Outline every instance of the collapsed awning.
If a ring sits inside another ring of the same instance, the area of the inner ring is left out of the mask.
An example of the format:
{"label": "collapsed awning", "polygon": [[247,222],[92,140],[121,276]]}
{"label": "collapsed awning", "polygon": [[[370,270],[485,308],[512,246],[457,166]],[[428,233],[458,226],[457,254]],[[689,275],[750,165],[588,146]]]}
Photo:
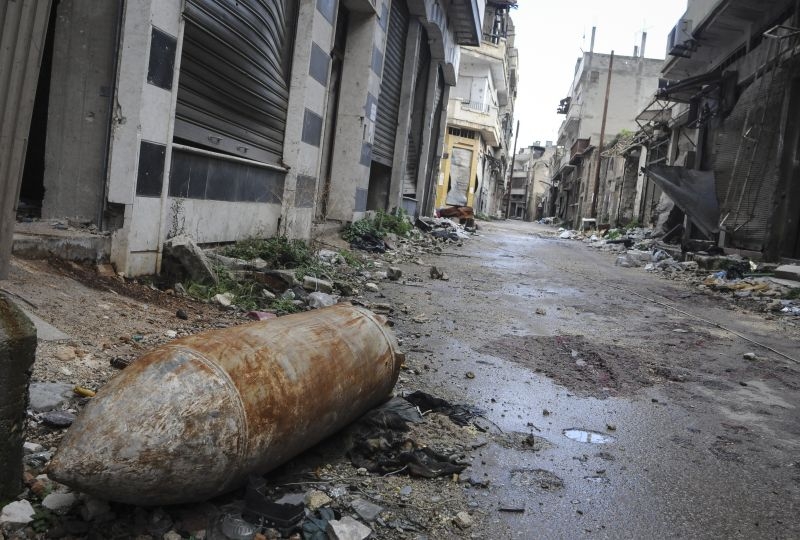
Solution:
{"label": "collapsed awning", "polygon": [[714,171],[702,171],[676,166],[667,166],[658,164],[646,167],[645,172],[690,219],[702,232],[709,236],[719,231],[719,221],[720,211],[716,193]]}
{"label": "collapsed awning", "polygon": [[659,80],[659,88],[655,94],[658,99],[680,102],[688,102],[707,85],[719,85],[721,81],[721,75],[717,70],[694,76],[688,77],[678,81],[671,81],[663,79]]}

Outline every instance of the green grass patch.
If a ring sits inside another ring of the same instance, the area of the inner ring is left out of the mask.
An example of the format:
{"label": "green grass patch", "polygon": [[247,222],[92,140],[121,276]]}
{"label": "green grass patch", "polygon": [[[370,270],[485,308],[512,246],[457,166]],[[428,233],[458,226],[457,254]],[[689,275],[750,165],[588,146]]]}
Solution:
{"label": "green grass patch", "polygon": [[378,238],[383,238],[387,234],[392,233],[402,236],[407,236],[410,231],[413,230],[413,226],[404,210],[400,209],[393,213],[387,213],[381,210],[377,211],[374,217],[368,217],[352,223],[344,227],[341,234],[343,239],[349,242],[352,242],[359,238],[367,236],[374,236]]}
{"label": "green grass patch", "polygon": [[790,289],[786,296],[787,299],[793,300],[800,299],[800,287],[796,288],[794,288]]}
{"label": "green grass patch", "polygon": [[250,238],[237,242],[223,250],[223,255],[246,260],[260,258],[267,262],[269,268],[280,269],[294,268],[308,263],[315,258],[313,253],[304,240],[290,239],[284,236],[270,238]]}
{"label": "green grass patch", "polygon": [[296,313],[301,309],[293,303],[293,300],[280,298],[277,298],[271,302],[270,307],[273,310],[279,315]]}
{"label": "green grass patch", "polygon": [[348,266],[355,268],[359,268],[363,267],[364,263],[362,259],[356,254],[349,250],[344,249],[340,249],[337,253]]}

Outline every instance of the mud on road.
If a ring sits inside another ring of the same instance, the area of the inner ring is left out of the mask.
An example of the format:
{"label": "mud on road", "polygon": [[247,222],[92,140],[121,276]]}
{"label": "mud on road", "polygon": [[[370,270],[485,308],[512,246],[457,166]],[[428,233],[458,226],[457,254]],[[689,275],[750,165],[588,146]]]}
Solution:
{"label": "mud on road", "polygon": [[[633,269],[615,267],[613,255],[554,238],[550,229],[519,222],[490,222],[454,256],[441,255],[434,263],[448,272],[451,281],[425,283],[426,289],[387,285],[386,298],[409,309],[398,314],[396,330],[406,343],[411,374],[404,384],[486,408],[488,420],[504,433],[543,441],[538,447],[506,446],[496,438],[482,449],[466,475],[490,479],[487,489],[466,487],[468,501],[478,502],[482,537],[507,538],[625,538],[668,537],[791,538],[800,534],[800,527],[793,515],[800,503],[800,419],[797,414],[799,366],[721,329],[720,325],[797,358],[800,347],[799,326],[787,319],[777,321],[730,304],[717,295]],[[652,299],[705,319],[701,321],[642,298]],[[742,357],[748,352],[758,353],[755,362]],[[419,324],[421,313],[432,320]]]}

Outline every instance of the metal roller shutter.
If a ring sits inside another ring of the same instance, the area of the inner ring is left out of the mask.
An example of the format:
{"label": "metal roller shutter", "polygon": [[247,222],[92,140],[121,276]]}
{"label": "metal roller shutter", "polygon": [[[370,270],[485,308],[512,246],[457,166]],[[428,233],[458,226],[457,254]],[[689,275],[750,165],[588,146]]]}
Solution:
{"label": "metal roller shutter", "polygon": [[729,242],[733,247],[761,251],[766,240],[767,225],[772,209],[772,200],[778,179],[778,154],[781,105],[784,93],[785,74],[780,70],[773,76],[767,73],[765,81],[756,81],[744,90],[732,112],[721,124],[714,137],[713,167],[716,178],[717,195],[721,208],[721,219],[725,220],[725,227],[729,232]]}
{"label": "metal roller shutter", "polygon": [[373,152],[373,160],[389,167],[392,166],[397,128],[403,73],[406,40],[409,22],[409,15],[405,0],[393,0],[391,8],[388,26],[382,79],[376,119]]}
{"label": "metal roller shutter", "polygon": [[422,132],[425,109],[425,100],[427,95],[428,75],[430,67],[430,51],[428,45],[427,34],[423,28],[420,33],[420,52],[417,65],[413,106],[407,151],[406,171],[404,181],[403,195],[416,198],[417,188],[417,179],[422,139]]}
{"label": "metal roller shutter", "polygon": [[185,28],[176,114],[175,137],[208,148],[267,163],[279,164],[282,156],[288,105],[290,72],[297,4],[294,0],[240,0],[236,2],[213,0],[187,0],[184,8]]}

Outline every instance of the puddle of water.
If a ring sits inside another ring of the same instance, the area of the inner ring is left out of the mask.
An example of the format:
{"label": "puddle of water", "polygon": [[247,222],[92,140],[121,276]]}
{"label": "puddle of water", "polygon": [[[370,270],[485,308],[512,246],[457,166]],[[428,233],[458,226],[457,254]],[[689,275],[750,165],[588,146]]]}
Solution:
{"label": "puddle of water", "polygon": [[615,441],[615,437],[609,435],[594,431],[573,428],[571,429],[564,430],[563,434],[570,439],[580,442],[595,444],[606,444]]}

